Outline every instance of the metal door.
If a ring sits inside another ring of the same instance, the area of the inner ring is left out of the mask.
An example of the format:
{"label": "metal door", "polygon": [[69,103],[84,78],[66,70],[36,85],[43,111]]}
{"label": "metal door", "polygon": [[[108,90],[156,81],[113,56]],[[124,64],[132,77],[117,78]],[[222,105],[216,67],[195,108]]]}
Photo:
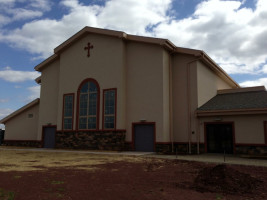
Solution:
{"label": "metal door", "polygon": [[149,152],[153,152],[154,150],[154,149],[155,125],[153,124],[135,124],[134,127],[134,139],[135,149],[136,151]]}
{"label": "metal door", "polygon": [[55,146],[55,141],[56,127],[44,127],[44,146],[42,147],[47,148],[54,148]]}

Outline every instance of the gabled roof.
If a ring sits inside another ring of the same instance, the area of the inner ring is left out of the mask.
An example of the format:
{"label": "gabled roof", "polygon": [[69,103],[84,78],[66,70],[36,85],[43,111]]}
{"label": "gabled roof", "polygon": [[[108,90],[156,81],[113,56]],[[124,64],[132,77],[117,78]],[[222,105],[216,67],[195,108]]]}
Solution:
{"label": "gabled roof", "polygon": [[263,87],[244,88],[240,89],[236,89],[218,91],[217,95],[210,100],[199,108],[197,110],[197,116],[212,115],[216,115],[220,114],[220,115],[232,113],[233,114],[243,113],[252,114],[255,112],[260,113],[267,113],[267,93],[266,89],[262,86]]}
{"label": "gabled roof", "polygon": [[120,38],[124,40],[133,41],[139,42],[150,43],[161,45],[169,49],[169,50],[173,50],[177,47],[176,46],[166,39],[156,38],[140,36],[126,34],[125,32],[112,30],[103,29],[90,27],[87,26],[85,27],[77,33],[64,42],[54,49],[54,53],[56,54],[60,54],[63,50],[79,39],[85,35],[89,33],[99,34],[109,36]]}
{"label": "gabled roof", "polygon": [[90,27],[86,26],[67,40],[58,46],[54,49],[54,54],[44,61],[35,67],[36,72],[37,71],[42,71],[43,68],[55,60],[59,57],[60,53],[70,46],[75,42],[85,35],[89,33],[91,33],[109,36],[120,38],[127,41],[144,42],[144,43],[157,44],[162,46],[167,49],[171,51],[174,51],[176,47],[173,43],[166,39],[148,37],[132,35],[126,34],[125,32],[112,30],[103,29]]}
{"label": "gabled roof", "polygon": [[24,106],[12,113],[6,117],[0,120],[0,125],[1,123],[4,124],[11,119],[22,113],[32,107],[38,104],[39,104],[40,99],[38,98],[36,99]]}
{"label": "gabled roof", "polygon": [[125,32],[112,30],[103,29],[90,27],[86,26],[67,40],[58,46],[54,50],[54,55],[53,55],[35,67],[35,71],[40,71],[49,64],[59,58],[60,53],[62,52],[82,37],[87,34],[93,33],[94,34],[99,34],[119,38],[126,41],[140,42],[144,43],[160,45],[164,48],[173,53],[177,53],[188,54],[198,57],[203,62],[207,64],[210,68],[212,70],[218,75],[229,83],[232,87],[237,88],[241,87],[227,74],[227,73],[208,56],[204,51],[200,50],[185,48],[175,46],[172,42],[167,39],[149,37],[141,36],[126,34]]}

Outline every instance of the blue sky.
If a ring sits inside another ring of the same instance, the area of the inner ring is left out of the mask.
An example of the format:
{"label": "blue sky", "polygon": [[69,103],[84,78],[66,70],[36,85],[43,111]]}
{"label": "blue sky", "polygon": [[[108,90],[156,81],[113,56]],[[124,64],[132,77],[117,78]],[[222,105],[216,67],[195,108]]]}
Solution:
{"label": "blue sky", "polygon": [[40,87],[33,80],[40,75],[33,68],[53,53],[53,49],[85,26],[89,26],[119,30],[131,34],[165,38],[169,39],[177,46],[204,50],[212,58],[242,86],[267,85],[267,0],[261,0],[133,0],[93,0],[89,1],[81,0],[0,0],[0,119],[4,117],[39,96]]}

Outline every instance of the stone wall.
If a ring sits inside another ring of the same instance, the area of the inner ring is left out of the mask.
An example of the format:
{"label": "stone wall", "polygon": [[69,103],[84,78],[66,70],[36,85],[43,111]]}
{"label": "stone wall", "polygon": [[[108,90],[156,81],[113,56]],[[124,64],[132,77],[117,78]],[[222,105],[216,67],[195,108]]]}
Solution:
{"label": "stone wall", "polygon": [[2,144],[0,145],[5,146],[11,146],[26,147],[38,147],[38,148],[42,147],[42,143],[41,141],[29,140],[4,140]]}
{"label": "stone wall", "polygon": [[126,131],[124,130],[116,130],[112,131],[79,131],[63,132],[65,131],[59,132],[59,130],[56,134],[56,148],[63,148],[78,149],[99,150],[107,150],[122,151],[124,148]]}
{"label": "stone wall", "polygon": [[243,146],[245,145],[240,146],[236,145],[235,149],[235,153],[237,154],[250,155],[263,155],[267,156],[267,146],[261,145],[263,146],[254,146],[248,145],[250,146]]}
{"label": "stone wall", "polygon": [[[170,143],[156,143],[156,152],[168,154],[171,153],[176,154],[174,153],[181,154],[187,154],[189,153],[189,149],[188,144],[184,143],[174,143],[173,146],[173,153],[172,150],[172,144]],[[191,153],[193,154],[197,154],[197,144],[191,144]],[[205,152],[205,148],[204,144],[200,143],[202,144],[199,145],[200,153],[204,153]]]}
{"label": "stone wall", "polygon": [[124,151],[134,151],[133,144],[132,142],[125,142],[124,147]]}

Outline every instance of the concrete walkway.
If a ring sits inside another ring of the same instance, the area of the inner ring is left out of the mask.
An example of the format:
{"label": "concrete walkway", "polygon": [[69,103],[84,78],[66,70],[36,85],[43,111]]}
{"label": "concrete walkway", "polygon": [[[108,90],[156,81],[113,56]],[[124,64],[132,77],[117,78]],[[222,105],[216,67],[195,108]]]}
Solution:
{"label": "concrete walkway", "polygon": [[59,152],[68,153],[80,153],[85,154],[118,155],[123,155],[149,157],[155,158],[172,159],[203,162],[210,163],[214,163],[223,164],[221,163],[230,164],[245,165],[258,166],[267,167],[267,159],[258,159],[241,157],[234,155],[226,155],[224,158],[224,155],[220,154],[211,154],[189,155],[163,155],[157,154],[153,152],[140,152],[126,151],[122,152],[108,151],[96,151],[74,150],[67,150],[55,149],[33,148],[22,148],[4,147],[0,147],[0,153],[1,155],[1,151],[21,151],[38,152],[42,152],[61,153]]}
{"label": "concrete walkway", "polygon": [[227,164],[243,165],[258,166],[267,167],[267,159],[257,159],[245,157],[241,157],[236,155],[227,155],[226,154],[225,159],[223,154],[202,154],[198,155],[177,155],[179,156],[171,155],[148,155],[151,157],[163,158],[168,159],[177,159],[181,160],[194,161],[210,163]]}

